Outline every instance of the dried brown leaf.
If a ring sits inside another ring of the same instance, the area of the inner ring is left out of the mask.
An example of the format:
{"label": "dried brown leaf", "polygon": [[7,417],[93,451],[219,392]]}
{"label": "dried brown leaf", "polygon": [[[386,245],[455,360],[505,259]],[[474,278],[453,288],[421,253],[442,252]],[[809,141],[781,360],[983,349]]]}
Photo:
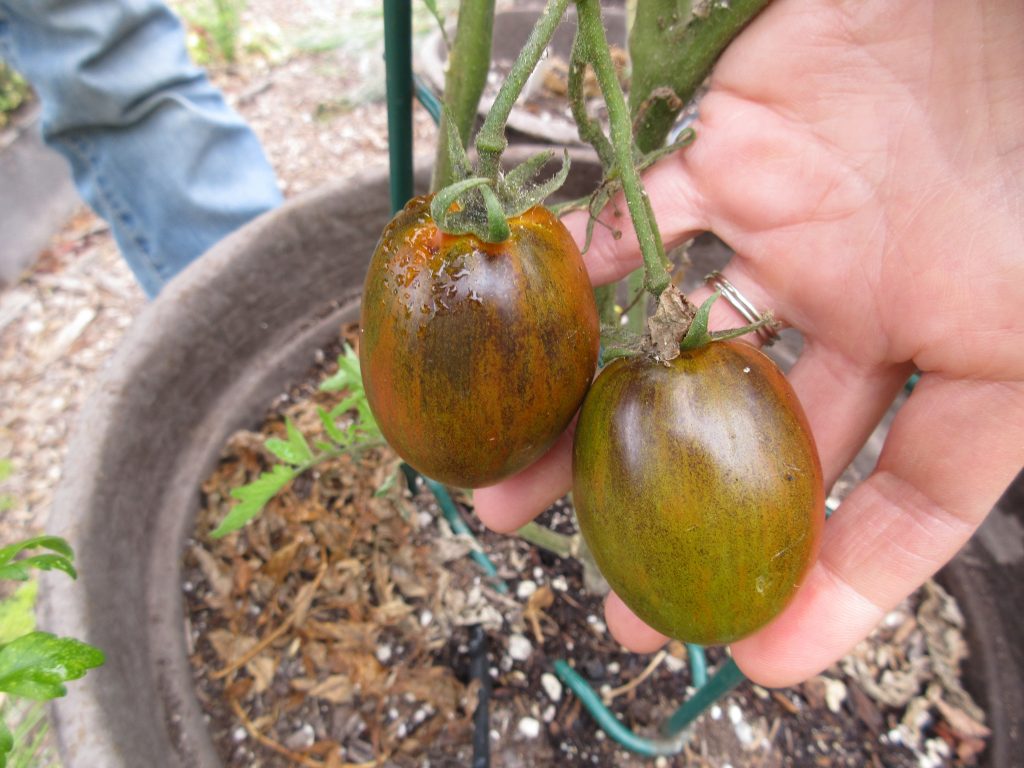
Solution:
{"label": "dried brown leaf", "polygon": [[333,704],[339,704],[348,701],[352,698],[355,688],[352,680],[348,675],[339,674],[329,676],[308,690],[309,696],[327,701]]}
{"label": "dried brown leaf", "polygon": [[296,554],[301,546],[301,542],[297,540],[292,540],[275,551],[271,558],[266,562],[261,570],[265,574],[273,579],[278,585],[289,575],[291,566]]}
{"label": "dried brown leaf", "polygon": [[934,703],[939,712],[957,736],[962,739],[983,739],[991,736],[991,730],[960,708],[948,703],[943,698],[937,698]]}
{"label": "dried brown leaf", "polygon": [[200,545],[196,545],[191,548],[191,552],[212,590],[214,599],[210,607],[220,607],[224,605],[231,594],[233,585],[233,577],[224,564],[216,557]]}
{"label": "dried brown leaf", "polygon": [[278,668],[278,660],[266,654],[261,654],[247,663],[244,668],[252,678],[254,682],[253,693],[258,695],[264,692],[270,687]]}

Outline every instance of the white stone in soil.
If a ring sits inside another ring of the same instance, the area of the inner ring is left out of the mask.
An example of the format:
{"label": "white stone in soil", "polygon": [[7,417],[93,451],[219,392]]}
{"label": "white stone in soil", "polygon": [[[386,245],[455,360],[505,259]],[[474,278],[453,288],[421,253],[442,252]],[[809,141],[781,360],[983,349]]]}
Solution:
{"label": "white stone in soil", "polygon": [[665,656],[664,663],[668,670],[673,673],[677,673],[684,669],[687,663],[682,659],[673,655],[669,654]]}
{"label": "white stone in soil", "polygon": [[531,739],[537,738],[540,735],[541,725],[539,721],[532,717],[524,717],[519,722],[517,729],[520,734],[525,737]]}
{"label": "white stone in soil", "polygon": [[739,724],[743,719],[743,714],[741,709],[736,703],[730,703],[727,710],[728,718],[733,725]]}
{"label": "white stone in soil", "polygon": [[847,689],[845,685],[841,680],[829,678],[825,678],[825,699],[828,709],[832,712],[837,714],[841,711],[842,703],[847,699]]}
{"label": "white stone in soil", "polygon": [[752,744],[754,740],[753,730],[749,723],[743,721],[735,725],[735,731],[737,738],[742,745],[746,747]]}
{"label": "white stone in soil", "polygon": [[312,747],[315,741],[315,733],[311,724],[307,723],[301,726],[301,728],[294,732],[285,739],[285,745],[288,749],[295,750],[303,750]]}
{"label": "white stone in soil", "polygon": [[516,593],[518,598],[522,600],[528,599],[531,595],[535,593],[537,589],[537,583],[531,580],[524,580],[518,583]]}
{"label": "white stone in soil", "polygon": [[509,637],[508,650],[509,656],[516,661],[525,661],[529,659],[532,653],[532,645],[528,639],[522,634],[514,634]]}
{"label": "white stone in soil", "polygon": [[376,659],[382,664],[387,664],[392,656],[392,648],[387,645],[380,645],[376,651]]}
{"label": "white stone in soil", "polygon": [[567,580],[564,576],[558,575],[551,580],[551,585],[554,590],[559,591],[567,591],[569,587]]}
{"label": "white stone in soil", "polygon": [[712,719],[717,721],[721,718],[722,714],[722,710],[719,705],[715,704],[710,708],[709,713]]}
{"label": "white stone in soil", "polygon": [[541,683],[547,695],[552,701],[557,703],[561,700],[563,689],[562,685],[556,676],[550,673],[543,673],[541,679]]}

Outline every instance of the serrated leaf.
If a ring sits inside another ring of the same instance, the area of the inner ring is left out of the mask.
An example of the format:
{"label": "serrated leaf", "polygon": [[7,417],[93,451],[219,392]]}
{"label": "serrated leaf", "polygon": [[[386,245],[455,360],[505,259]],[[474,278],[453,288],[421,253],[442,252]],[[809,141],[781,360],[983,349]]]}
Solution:
{"label": "serrated leaf", "polygon": [[56,570],[64,572],[73,579],[77,579],[77,572],[69,559],[63,555],[53,554],[40,554],[12,562],[0,567],[0,580],[5,579],[21,581],[27,581],[30,575],[28,570],[32,568],[45,571]]}
{"label": "serrated leaf", "polygon": [[45,548],[62,555],[70,560],[74,560],[74,554],[70,545],[61,537],[46,535],[24,540],[0,549],[0,565],[10,562],[16,555],[25,550],[37,548]]}
{"label": "serrated leaf", "polygon": [[[0,550],[0,579],[26,581],[29,577],[29,569],[34,568],[41,570],[59,570],[67,574],[73,579],[78,577],[72,562],[74,557],[71,547],[64,539],[54,536],[39,536],[15,543]],[[38,548],[49,549],[54,554],[46,553],[15,560],[16,556],[25,551]]]}
{"label": "serrated leaf", "polygon": [[286,419],[287,440],[282,440],[278,438],[268,438],[265,442],[265,448],[280,460],[297,467],[304,466],[313,460],[312,452],[305,437],[290,419]]}
{"label": "serrated leaf", "polygon": [[104,654],[97,648],[72,638],[61,638],[46,632],[31,632],[0,648],[0,690],[20,697],[41,701],[57,698],[66,694],[65,682],[81,678],[88,670],[102,665],[105,661]]}
{"label": "serrated leaf", "polygon": [[325,431],[331,440],[336,444],[341,445],[345,445],[345,439],[344,435],[338,427],[333,416],[326,411],[323,407],[317,406],[317,412]]}
{"label": "serrated leaf", "polygon": [[38,589],[38,582],[33,580],[19,586],[12,595],[0,602],[0,645],[6,644],[23,635],[33,631],[35,627],[35,619],[34,610]]}
{"label": "serrated leaf", "polygon": [[284,465],[276,465],[268,472],[263,473],[251,483],[232,490],[231,496],[239,501],[224,518],[216,529],[210,534],[212,538],[219,538],[239,529],[261,512],[263,508],[285,485],[296,477],[298,473],[295,469]]}
{"label": "serrated leaf", "polygon": [[320,384],[319,389],[326,392],[341,391],[346,389],[363,391],[360,365],[358,356],[350,345],[346,344],[343,353],[337,358],[338,371]]}

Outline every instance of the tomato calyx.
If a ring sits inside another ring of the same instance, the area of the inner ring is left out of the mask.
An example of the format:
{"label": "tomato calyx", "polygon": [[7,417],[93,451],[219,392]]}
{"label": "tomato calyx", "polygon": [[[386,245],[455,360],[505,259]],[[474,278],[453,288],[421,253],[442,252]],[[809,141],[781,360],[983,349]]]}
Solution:
{"label": "tomato calyx", "polygon": [[510,237],[509,220],[540,204],[561,187],[568,175],[570,165],[568,152],[564,150],[562,166],[552,177],[538,182],[540,172],[554,157],[554,151],[548,150],[533,156],[506,173],[498,171],[495,178],[477,173],[472,165],[452,120],[448,120],[446,143],[453,175],[456,180],[436,193],[431,203],[431,216],[442,231],[451,235],[473,234],[482,241],[492,243],[503,242]]}
{"label": "tomato calyx", "polygon": [[682,352],[697,349],[713,342],[733,339],[756,331],[763,326],[775,323],[772,313],[766,312],[758,322],[740,327],[716,332],[710,331],[708,325],[711,308],[721,295],[721,291],[717,291],[697,307],[676,288],[670,285],[658,298],[658,308],[648,320],[648,333],[642,337],[619,328],[602,328],[602,367],[615,358],[647,354],[666,364],[678,357]]}

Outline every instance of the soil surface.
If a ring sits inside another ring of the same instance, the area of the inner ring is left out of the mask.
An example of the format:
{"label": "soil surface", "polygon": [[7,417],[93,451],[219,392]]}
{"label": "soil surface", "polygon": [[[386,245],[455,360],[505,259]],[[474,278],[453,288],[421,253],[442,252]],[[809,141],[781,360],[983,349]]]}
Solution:
{"label": "soil surface", "polygon": [[[407,485],[392,452],[382,449],[327,462],[295,481],[248,527],[217,542],[207,535],[232,506],[231,489],[251,481],[274,462],[262,445],[267,436],[283,436],[287,416],[312,440],[322,439],[316,407],[331,409],[345,394],[319,392],[315,384],[333,371],[337,347],[320,354],[307,379],[269,405],[265,424],[231,437],[217,469],[203,486],[203,507],[184,558],[185,623],[200,700],[209,715],[215,743],[227,766],[469,765],[481,683],[470,675],[474,632],[484,634],[491,686],[488,735],[492,766],[638,766],[652,763],[616,745],[553,674],[553,661],[564,658],[602,693],[614,714],[639,734],[651,736],[693,690],[686,648],[678,642],[651,656],[629,653],[611,639],[602,620],[600,585],[578,560],[538,547],[519,537],[493,534],[476,523],[469,498],[457,496],[462,513],[508,589],[505,593],[468,555],[473,542],[454,534],[423,484]],[[828,672],[790,690],[768,691],[746,682],[698,719],[684,753],[655,761],[657,765],[744,766],[936,766],[976,764],[985,744],[984,715],[960,687],[956,672],[966,649],[957,605],[931,582],[887,618],[873,635]],[[565,538],[576,534],[571,508],[564,499],[538,521]],[[712,669],[724,662],[723,650],[707,651]]]}

